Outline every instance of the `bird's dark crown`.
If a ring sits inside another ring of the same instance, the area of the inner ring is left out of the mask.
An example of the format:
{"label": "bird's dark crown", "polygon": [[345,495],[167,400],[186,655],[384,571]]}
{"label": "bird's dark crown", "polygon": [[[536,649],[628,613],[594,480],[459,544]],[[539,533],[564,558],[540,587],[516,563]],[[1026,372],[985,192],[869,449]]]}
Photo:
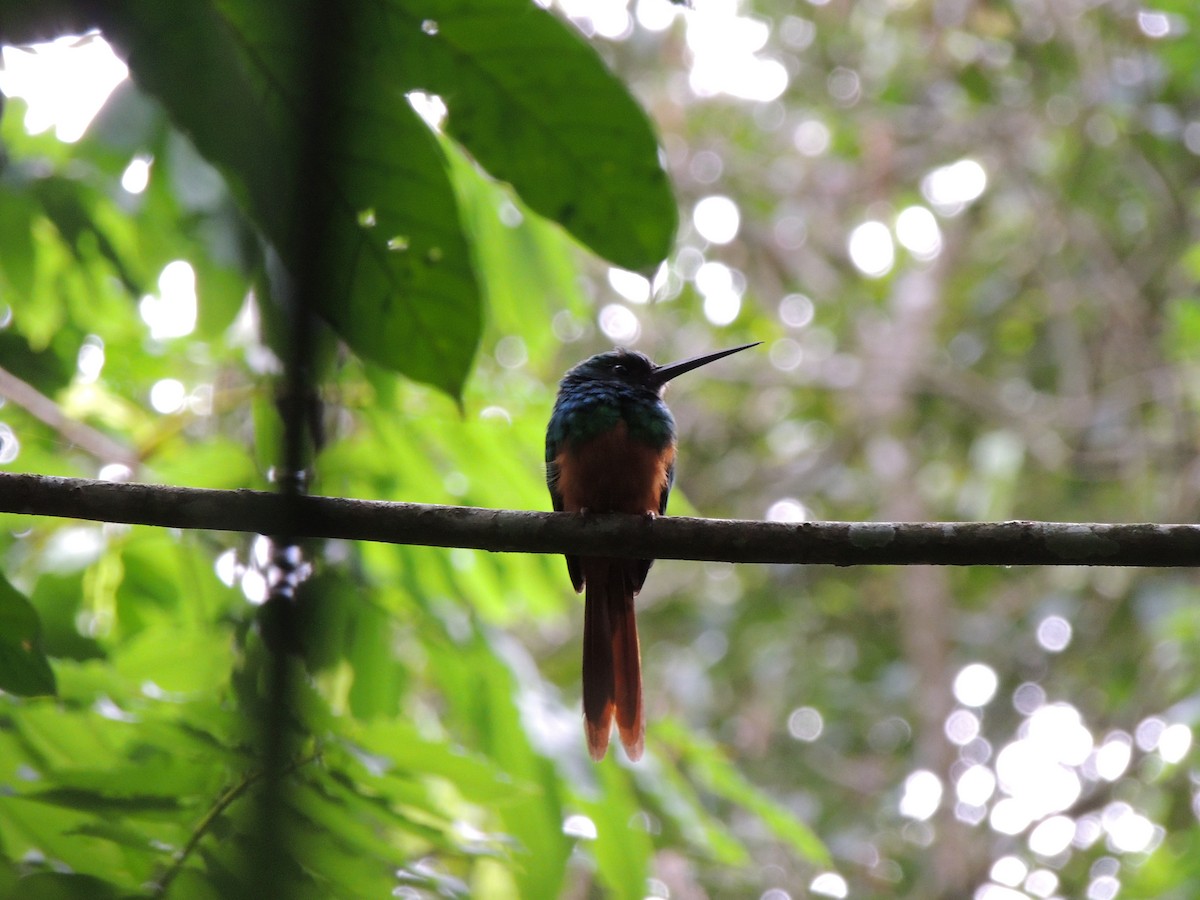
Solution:
{"label": "bird's dark crown", "polygon": [[593,379],[634,384],[647,384],[657,367],[644,353],[623,348],[618,348],[613,350],[595,355],[580,363],[567,373],[566,379],[576,380]]}

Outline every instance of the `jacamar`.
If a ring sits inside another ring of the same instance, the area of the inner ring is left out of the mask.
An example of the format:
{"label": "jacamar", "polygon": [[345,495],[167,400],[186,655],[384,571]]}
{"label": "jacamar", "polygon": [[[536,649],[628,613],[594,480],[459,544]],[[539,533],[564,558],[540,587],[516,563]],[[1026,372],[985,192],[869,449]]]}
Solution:
{"label": "jacamar", "polygon": [[[546,435],[546,476],[554,510],[585,513],[619,512],[651,516],[664,515],[673,481],[676,452],[675,420],[661,397],[668,380],[761,342],[757,342],[660,366],[641,353],[623,348],[595,355],[568,370],[561,382]],[[641,589],[653,560],[567,556],[566,561],[574,589],[585,592],[583,659],[583,705],[587,743],[591,757],[598,762],[606,754],[614,712],[622,743],[630,759],[636,761],[643,753],[644,721],[639,647],[633,598]]]}

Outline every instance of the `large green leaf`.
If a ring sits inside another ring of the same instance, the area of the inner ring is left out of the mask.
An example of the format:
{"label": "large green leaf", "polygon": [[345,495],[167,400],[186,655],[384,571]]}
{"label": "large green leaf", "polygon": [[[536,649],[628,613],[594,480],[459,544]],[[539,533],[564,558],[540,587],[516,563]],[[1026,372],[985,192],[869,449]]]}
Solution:
{"label": "large green leaf", "polygon": [[[329,58],[341,61],[340,82],[322,94],[332,101],[314,114],[306,16],[323,7],[304,3],[183,0],[170,4],[112,3],[96,9],[66,2],[55,9],[78,27],[95,22],[124,52],[138,85],[158,99],[205,157],[219,168],[240,201],[295,272],[309,262],[300,233],[318,228],[324,256],[319,268],[331,274],[320,290],[320,311],[360,355],[458,396],[469,370],[481,332],[481,301],[445,160],[435,138],[404,97],[414,90],[437,93],[449,107],[448,132],[496,177],[511,183],[531,209],[558,222],[597,253],[626,268],[647,268],[667,256],[677,227],[675,205],[648,118],[587,42],[557,18],[523,0],[470,0],[427,8],[410,0],[348,5],[331,16],[343,39],[329,44]],[[26,3],[0,18],[0,31],[35,31],[51,17]],[[315,128],[330,129],[314,174],[301,164]],[[301,176],[312,203],[297,204],[296,185]]]}
{"label": "large green leaf", "polygon": [[[305,269],[303,229],[318,228],[322,239],[319,270],[329,274],[320,292],[319,309],[358,354],[457,395],[466,377],[481,328],[481,314],[475,278],[441,151],[433,134],[404,99],[402,88],[371,69],[359,53],[340,54],[346,61],[342,82],[326,94],[336,100],[316,117],[308,114],[305,5],[189,2],[168,5],[114,4],[105,8],[100,25],[126,55],[135,81],[160,101],[205,157],[218,166],[236,195],[294,272]],[[316,161],[315,183],[305,186],[315,205],[302,204],[310,218],[300,223],[296,191],[308,128],[315,121],[335,131],[328,143],[331,152]]]}
{"label": "large green leaf", "polygon": [[36,611],[30,602],[0,574],[0,689],[21,696],[31,696],[55,693],[55,675],[41,649],[40,622]]}
{"label": "large green leaf", "polygon": [[462,0],[437,4],[409,0],[367,5],[363,14],[373,17],[370,43],[363,47],[377,66],[390,66],[407,89],[423,89],[442,96],[448,108],[447,132],[469,150],[490,173],[512,184],[531,209],[559,223],[598,254],[626,268],[644,268],[660,262],[670,251],[677,223],[676,206],[667,177],[659,161],[655,134],[645,113],[579,34],[527,0]]}

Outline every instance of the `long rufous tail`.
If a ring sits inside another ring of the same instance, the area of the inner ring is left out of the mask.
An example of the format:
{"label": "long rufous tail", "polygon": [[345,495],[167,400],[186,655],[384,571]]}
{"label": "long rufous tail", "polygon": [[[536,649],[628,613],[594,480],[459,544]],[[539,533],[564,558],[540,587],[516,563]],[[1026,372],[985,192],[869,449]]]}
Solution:
{"label": "long rufous tail", "polygon": [[614,712],[622,743],[629,758],[635,762],[642,756],[644,742],[644,723],[639,645],[634,608],[634,561],[608,558],[583,558],[581,562],[585,586],[585,613],[583,667],[583,701],[586,735],[590,755],[596,762],[604,758],[608,746]]}

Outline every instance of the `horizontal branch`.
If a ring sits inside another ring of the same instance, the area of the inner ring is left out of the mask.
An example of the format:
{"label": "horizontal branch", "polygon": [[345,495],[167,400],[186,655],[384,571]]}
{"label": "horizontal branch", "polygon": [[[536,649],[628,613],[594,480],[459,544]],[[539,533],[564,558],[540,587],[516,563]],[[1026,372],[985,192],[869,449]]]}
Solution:
{"label": "horizontal branch", "polygon": [[0,473],[0,512],[191,529],[246,532],[302,538],[329,538],[526,553],[556,553],[782,564],[883,565],[1075,565],[1184,567],[1200,565],[1200,526],[1187,524],[1087,524],[1017,521],[986,523],[885,523],[817,522],[793,523],[667,517],[652,519],[628,515],[582,515],[358,500],[314,496],[293,498],[256,490],[225,491]]}

